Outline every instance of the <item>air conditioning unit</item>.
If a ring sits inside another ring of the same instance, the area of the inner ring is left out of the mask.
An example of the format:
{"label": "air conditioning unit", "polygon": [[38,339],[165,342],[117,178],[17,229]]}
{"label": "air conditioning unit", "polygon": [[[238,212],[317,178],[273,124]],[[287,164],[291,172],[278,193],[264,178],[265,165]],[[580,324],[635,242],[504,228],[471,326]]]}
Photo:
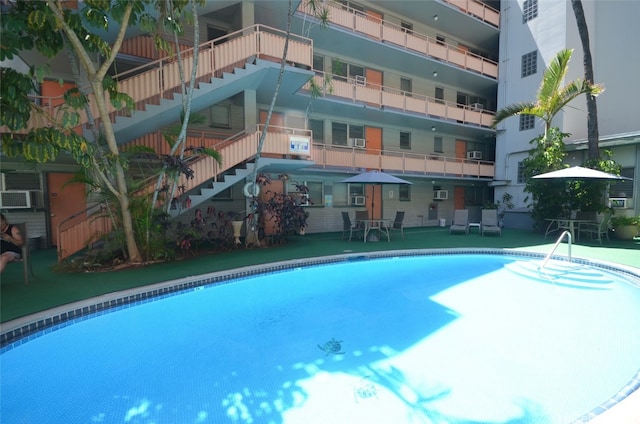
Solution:
{"label": "air conditioning unit", "polygon": [[446,190],[435,190],[434,193],[434,200],[447,200],[448,198],[448,191]]}
{"label": "air conditioning unit", "polygon": [[367,81],[365,76],[357,75],[355,77],[355,84],[359,86],[365,86]]}
{"label": "air conditioning unit", "polygon": [[353,196],[352,199],[352,205],[360,206],[364,206],[365,204],[365,196]]}
{"label": "air conditioning unit", "polygon": [[482,152],[480,151],[471,151],[467,152],[467,159],[473,159],[478,160],[482,159]]}
{"label": "air conditioning unit", "polygon": [[29,191],[2,191],[0,194],[0,208],[4,209],[8,209],[31,208],[31,196]]}
{"label": "air conditioning unit", "polygon": [[627,198],[609,198],[609,207],[619,209],[626,209],[627,207]]}
{"label": "air conditioning unit", "polygon": [[352,138],[351,141],[352,146],[356,148],[365,148],[366,144],[366,140],[363,138]]}
{"label": "air conditioning unit", "polygon": [[475,111],[482,111],[483,109],[483,105],[480,103],[475,103],[471,104],[471,109]]}

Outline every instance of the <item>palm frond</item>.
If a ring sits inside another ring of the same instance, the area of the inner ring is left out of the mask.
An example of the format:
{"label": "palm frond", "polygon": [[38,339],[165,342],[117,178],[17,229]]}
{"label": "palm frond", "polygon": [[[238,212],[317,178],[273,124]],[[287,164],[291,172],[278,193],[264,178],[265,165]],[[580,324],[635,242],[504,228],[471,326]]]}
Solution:
{"label": "palm frond", "polygon": [[568,64],[574,51],[570,49],[563,49],[554,58],[545,72],[538,93],[538,103],[541,107],[547,105],[551,102],[553,102],[553,98],[559,90],[559,88],[563,82],[568,70]]}
{"label": "palm frond", "polygon": [[531,102],[522,102],[509,105],[497,111],[492,123],[492,127],[494,128],[501,122],[507,118],[512,116],[526,114],[531,115],[540,116],[540,112],[538,109],[536,104]]}

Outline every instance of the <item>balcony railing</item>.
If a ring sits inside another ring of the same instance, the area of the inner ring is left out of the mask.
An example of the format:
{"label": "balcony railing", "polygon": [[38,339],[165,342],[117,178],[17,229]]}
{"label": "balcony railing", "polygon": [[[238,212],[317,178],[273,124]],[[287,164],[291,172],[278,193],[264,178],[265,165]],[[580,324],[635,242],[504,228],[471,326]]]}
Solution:
{"label": "balcony railing", "polygon": [[499,29],[500,14],[499,11],[478,0],[442,0],[445,2],[455,6],[463,12],[476,17],[481,20]]}
{"label": "balcony railing", "polygon": [[[329,11],[327,21],[384,43],[390,43],[409,51],[440,60],[466,70],[476,72],[482,75],[497,79],[498,75],[498,63],[469,51],[402,27],[397,24],[375,17],[366,15],[359,11],[337,3],[330,2],[325,4]],[[311,16],[304,8],[309,7],[306,2],[301,2],[298,11]]]}
{"label": "balcony railing", "polygon": [[375,169],[390,172],[409,174],[441,176],[454,176],[472,178],[493,178],[495,174],[495,166],[493,162],[475,160],[426,154],[385,150],[362,149],[349,147],[323,144],[314,144],[312,156],[315,166],[327,169],[336,168],[346,170]]}
{"label": "balcony railing", "polygon": [[[496,113],[475,107],[442,100],[415,93],[408,92],[393,88],[370,83],[362,84],[351,78],[335,77],[330,78],[319,71],[314,78],[317,87],[322,87],[321,95],[326,98],[337,97],[356,103],[366,104],[381,108],[394,109],[404,112],[415,113],[427,117],[434,117],[454,121],[459,123],[476,125],[489,128]],[[311,91],[311,86],[308,82],[303,88],[303,90]]]}

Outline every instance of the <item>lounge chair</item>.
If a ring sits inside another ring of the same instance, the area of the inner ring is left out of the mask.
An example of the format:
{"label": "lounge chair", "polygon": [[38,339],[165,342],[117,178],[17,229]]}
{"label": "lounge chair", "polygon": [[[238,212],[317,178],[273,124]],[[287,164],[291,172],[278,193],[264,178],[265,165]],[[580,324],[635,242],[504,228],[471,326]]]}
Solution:
{"label": "lounge chair", "polygon": [[342,212],[343,224],[343,229],[342,240],[345,237],[347,232],[349,232],[349,241],[351,241],[354,232],[362,231],[362,226],[358,225],[358,224],[351,221],[348,212],[344,211]]}
{"label": "lounge chair", "polygon": [[451,234],[455,232],[463,232],[467,235],[469,231],[469,227],[468,210],[464,209],[460,210],[454,210],[454,217],[453,222],[449,229],[449,233]]}
{"label": "lounge chair", "polygon": [[403,223],[405,212],[403,211],[397,211],[396,214],[395,218],[393,222],[389,227],[389,230],[393,230],[393,231],[397,230],[401,232],[402,239],[404,240]]}
{"label": "lounge chair", "polygon": [[493,209],[483,209],[481,219],[481,228],[480,232],[483,237],[485,233],[496,233],[501,237],[501,229],[499,225],[498,226],[497,210]]}

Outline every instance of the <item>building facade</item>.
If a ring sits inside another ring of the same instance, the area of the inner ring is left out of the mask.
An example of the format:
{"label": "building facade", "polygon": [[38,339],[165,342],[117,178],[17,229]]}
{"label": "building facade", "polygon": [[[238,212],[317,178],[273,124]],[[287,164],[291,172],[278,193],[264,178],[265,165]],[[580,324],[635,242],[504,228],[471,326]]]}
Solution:
{"label": "building facade", "polygon": [[[202,159],[192,164],[196,177],[186,182],[171,212],[175,219],[190,220],[197,209],[242,210],[249,206],[243,191],[254,167],[272,177],[273,190],[294,191],[297,183],[309,186],[308,232],[342,231],[341,212],[367,209],[371,217],[393,218],[396,211],[405,211],[405,227],[432,226],[451,222],[454,209],[469,208],[471,221],[479,221],[481,207],[511,193],[518,209],[526,206],[517,170],[531,139],[541,132],[539,124],[521,131],[517,118],[510,118],[496,131],[490,127],[496,110],[507,104],[533,99],[546,64],[561,47],[576,47],[569,78],[582,76],[580,45],[570,2],[439,0],[438,1],[326,1],[328,25],[324,27],[301,1],[293,1],[292,33],[282,82],[268,127],[261,159],[255,164],[256,147],[266,124],[279,73],[286,31],[288,1],[209,1],[200,14],[199,80],[192,107],[205,121],[190,127],[189,143],[212,147],[222,153],[223,165]],[[601,143],[623,153],[614,157],[635,180],[624,193],[630,213],[637,213],[639,149],[637,119],[633,120],[633,92],[640,90],[629,83],[639,61],[637,51],[609,48],[625,38],[618,17],[632,18],[633,1],[584,2],[590,27],[597,80],[608,88],[599,99]],[[80,232],[89,202],[83,198],[83,187],[61,189],[76,165],[66,158],[35,168],[21,160],[2,158],[2,195],[19,205],[9,204],[12,219],[29,222],[30,235],[40,236],[42,246],[63,244]],[[117,139],[123,145],[146,145],[163,152],[162,130],[179,119],[175,64],[148,48],[151,39],[137,34],[124,43],[115,72],[122,91],[129,93],[140,107],[127,117],[113,111]],[[571,160],[579,163],[585,156],[586,113],[584,105],[578,101],[560,117],[562,129],[571,133]],[[54,60],[52,79],[41,86],[40,100],[54,108],[56,99],[67,87],[57,83],[75,84],[65,60]],[[412,182],[409,186],[346,184],[343,179],[369,169],[381,170]],[[27,52],[8,66],[32,65],[39,57]],[[527,54],[527,78],[521,76]]]}

